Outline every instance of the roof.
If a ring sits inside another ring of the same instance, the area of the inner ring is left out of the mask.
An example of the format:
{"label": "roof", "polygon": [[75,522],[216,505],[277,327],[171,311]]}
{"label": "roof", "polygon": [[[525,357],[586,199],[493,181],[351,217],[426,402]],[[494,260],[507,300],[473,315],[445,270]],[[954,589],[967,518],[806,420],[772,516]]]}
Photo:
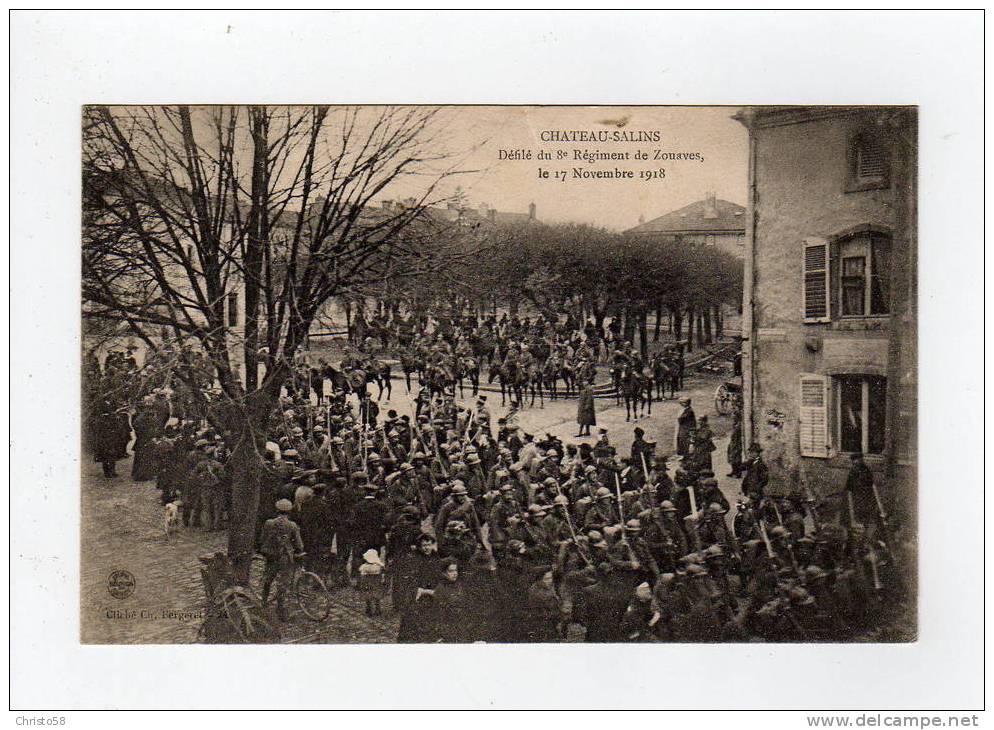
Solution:
{"label": "roof", "polygon": [[727,232],[745,232],[745,207],[722,199],[709,198],[692,203],[684,207],[651,220],[630,229],[626,232],[643,234],[654,233]]}

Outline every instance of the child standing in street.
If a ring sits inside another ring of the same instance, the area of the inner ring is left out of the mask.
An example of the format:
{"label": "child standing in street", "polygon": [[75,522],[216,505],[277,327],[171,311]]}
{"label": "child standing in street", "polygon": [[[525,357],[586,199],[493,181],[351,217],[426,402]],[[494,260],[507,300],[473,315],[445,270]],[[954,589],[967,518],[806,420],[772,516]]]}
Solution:
{"label": "child standing in street", "polygon": [[359,569],[359,578],[358,585],[360,592],[365,595],[366,615],[371,617],[382,615],[381,600],[385,591],[385,584],[384,565],[378,552],[374,549],[369,549],[363,555],[363,562]]}

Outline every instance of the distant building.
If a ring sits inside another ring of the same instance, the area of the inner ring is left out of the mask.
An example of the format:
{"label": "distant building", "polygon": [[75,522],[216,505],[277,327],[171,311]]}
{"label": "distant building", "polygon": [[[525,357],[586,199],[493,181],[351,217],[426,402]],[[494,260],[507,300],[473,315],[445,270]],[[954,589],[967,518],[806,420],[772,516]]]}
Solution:
{"label": "distant building", "polygon": [[625,232],[717,247],[740,258],[744,256],[746,209],[742,206],[725,200],[717,199],[714,194],[709,194],[703,199],[644,223],[640,218],[640,224]]}
{"label": "distant building", "polygon": [[760,107],[743,110],[735,117],[748,128],[750,140],[749,210],[747,215],[743,331],[744,439],[762,444],[773,480],[789,487],[800,479],[825,496],[842,490],[853,452],[862,452],[882,487],[882,499],[895,506],[915,505],[917,407],[917,235],[916,231],[917,117],[914,108]]}

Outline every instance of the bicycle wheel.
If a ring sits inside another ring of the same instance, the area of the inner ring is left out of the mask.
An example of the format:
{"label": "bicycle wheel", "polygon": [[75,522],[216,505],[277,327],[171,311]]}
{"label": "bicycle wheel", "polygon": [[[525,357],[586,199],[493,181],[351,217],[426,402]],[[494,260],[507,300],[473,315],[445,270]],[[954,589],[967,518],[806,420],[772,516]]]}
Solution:
{"label": "bicycle wheel", "polygon": [[716,389],[714,397],[714,402],[715,410],[718,414],[727,415],[731,410],[729,402],[730,395],[727,386],[722,382]]}
{"label": "bicycle wheel", "polygon": [[295,582],[294,591],[300,609],[308,618],[314,621],[323,621],[329,615],[331,607],[330,597],[324,583],[320,577],[313,573],[302,570]]}
{"label": "bicycle wheel", "polygon": [[267,619],[262,608],[251,595],[238,588],[232,588],[225,593],[222,599],[222,606],[226,617],[243,643],[276,643],[281,639],[278,631]]}
{"label": "bicycle wheel", "polygon": [[250,568],[248,588],[258,597],[262,596],[263,581],[266,563],[266,558],[262,555],[257,553],[253,555]]}

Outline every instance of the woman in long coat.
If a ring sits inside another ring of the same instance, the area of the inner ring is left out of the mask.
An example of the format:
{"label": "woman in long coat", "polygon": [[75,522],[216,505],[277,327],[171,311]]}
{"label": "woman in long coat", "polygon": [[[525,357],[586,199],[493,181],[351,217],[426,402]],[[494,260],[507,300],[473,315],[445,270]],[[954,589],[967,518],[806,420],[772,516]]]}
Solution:
{"label": "woman in long coat", "polygon": [[578,436],[590,435],[590,427],[596,425],[596,420],[594,398],[592,385],[588,380],[581,388],[579,398],[577,416],[577,421],[580,426]]}
{"label": "woman in long coat", "polygon": [[393,574],[392,593],[393,608],[401,617],[397,643],[424,643],[432,641],[434,628],[432,622],[434,610],[432,591],[439,577],[439,565],[436,553],[436,543],[430,535],[422,533],[415,539],[414,544],[408,551],[399,554],[390,560],[389,570]]}

